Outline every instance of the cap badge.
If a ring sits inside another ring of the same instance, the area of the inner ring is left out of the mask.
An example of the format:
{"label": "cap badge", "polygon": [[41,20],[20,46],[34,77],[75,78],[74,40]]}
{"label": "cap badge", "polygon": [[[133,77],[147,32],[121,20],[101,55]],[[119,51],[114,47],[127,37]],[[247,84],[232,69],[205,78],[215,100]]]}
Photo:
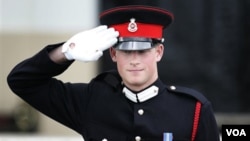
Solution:
{"label": "cap badge", "polygon": [[136,32],[138,28],[136,22],[135,23],[135,18],[131,18],[130,21],[129,25],[128,26],[128,31],[132,32]]}

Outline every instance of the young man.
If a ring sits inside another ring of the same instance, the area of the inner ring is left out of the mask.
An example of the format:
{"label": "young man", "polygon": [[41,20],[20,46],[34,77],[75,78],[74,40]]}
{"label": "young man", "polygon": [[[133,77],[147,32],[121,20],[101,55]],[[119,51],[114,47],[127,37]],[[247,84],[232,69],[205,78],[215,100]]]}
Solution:
{"label": "young man", "polygon": [[[144,6],[125,6],[111,9],[101,13],[100,18],[102,26],[86,31],[77,34],[64,43],[47,46],[36,55],[18,64],[11,72],[8,77],[8,83],[13,92],[15,93],[39,111],[81,134],[86,141],[130,141],[134,140],[139,141],[160,141],[164,140],[185,141],[219,141],[219,135],[211,104],[206,98],[196,91],[187,88],[174,86],[170,86],[163,84],[159,78],[157,68],[157,63],[161,60],[164,50],[162,32],[173,20],[173,15],[168,11],[154,7]],[[65,83],[52,77],[60,74],[67,69],[74,60],[84,61],[85,62],[98,60],[102,56],[102,52],[108,48],[112,59],[117,65],[117,71],[113,71],[105,72],[92,79],[91,83]]]}

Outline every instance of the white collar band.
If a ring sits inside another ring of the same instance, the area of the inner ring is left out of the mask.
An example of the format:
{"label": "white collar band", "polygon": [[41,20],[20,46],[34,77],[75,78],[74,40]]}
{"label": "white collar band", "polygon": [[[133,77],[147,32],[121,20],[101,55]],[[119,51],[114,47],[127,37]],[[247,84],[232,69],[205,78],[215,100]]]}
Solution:
{"label": "white collar band", "polygon": [[152,86],[148,88],[139,93],[136,94],[136,93],[131,92],[128,88],[124,87],[123,90],[123,92],[128,99],[136,103],[140,103],[150,99],[156,96],[157,94],[158,96],[158,92],[159,88],[156,86]]}

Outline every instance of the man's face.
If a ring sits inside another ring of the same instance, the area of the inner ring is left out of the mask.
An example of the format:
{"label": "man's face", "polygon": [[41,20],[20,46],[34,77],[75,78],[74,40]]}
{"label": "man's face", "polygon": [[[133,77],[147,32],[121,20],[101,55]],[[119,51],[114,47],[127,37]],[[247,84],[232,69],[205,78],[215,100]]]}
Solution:
{"label": "man's face", "polygon": [[164,48],[162,44],[160,44],[153,48],[145,50],[137,51],[127,51],[117,50],[113,48],[110,49],[110,54],[112,58],[113,61],[117,63],[117,68],[121,77],[122,77],[123,81],[124,84],[131,89],[135,91],[138,91],[143,89],[147,87],[153,83],[158,78],[157,63],[157,62],[161,60],[163,53]]}

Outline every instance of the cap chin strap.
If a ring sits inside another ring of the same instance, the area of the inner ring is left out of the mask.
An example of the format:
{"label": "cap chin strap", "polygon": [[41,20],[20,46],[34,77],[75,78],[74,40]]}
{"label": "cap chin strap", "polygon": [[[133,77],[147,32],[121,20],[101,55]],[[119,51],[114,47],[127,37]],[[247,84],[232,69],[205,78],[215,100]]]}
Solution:
{"label": "cap chin strap", "polygon": [[136,103],[140,103],[148,100],[156,96],[157,95],[158,95],[159,88],[156,86],[152,86],[144,90],[143,91],[138,93],[134,93],[127,88],[125,87],[123,88],[123,92],[128,99]]}

